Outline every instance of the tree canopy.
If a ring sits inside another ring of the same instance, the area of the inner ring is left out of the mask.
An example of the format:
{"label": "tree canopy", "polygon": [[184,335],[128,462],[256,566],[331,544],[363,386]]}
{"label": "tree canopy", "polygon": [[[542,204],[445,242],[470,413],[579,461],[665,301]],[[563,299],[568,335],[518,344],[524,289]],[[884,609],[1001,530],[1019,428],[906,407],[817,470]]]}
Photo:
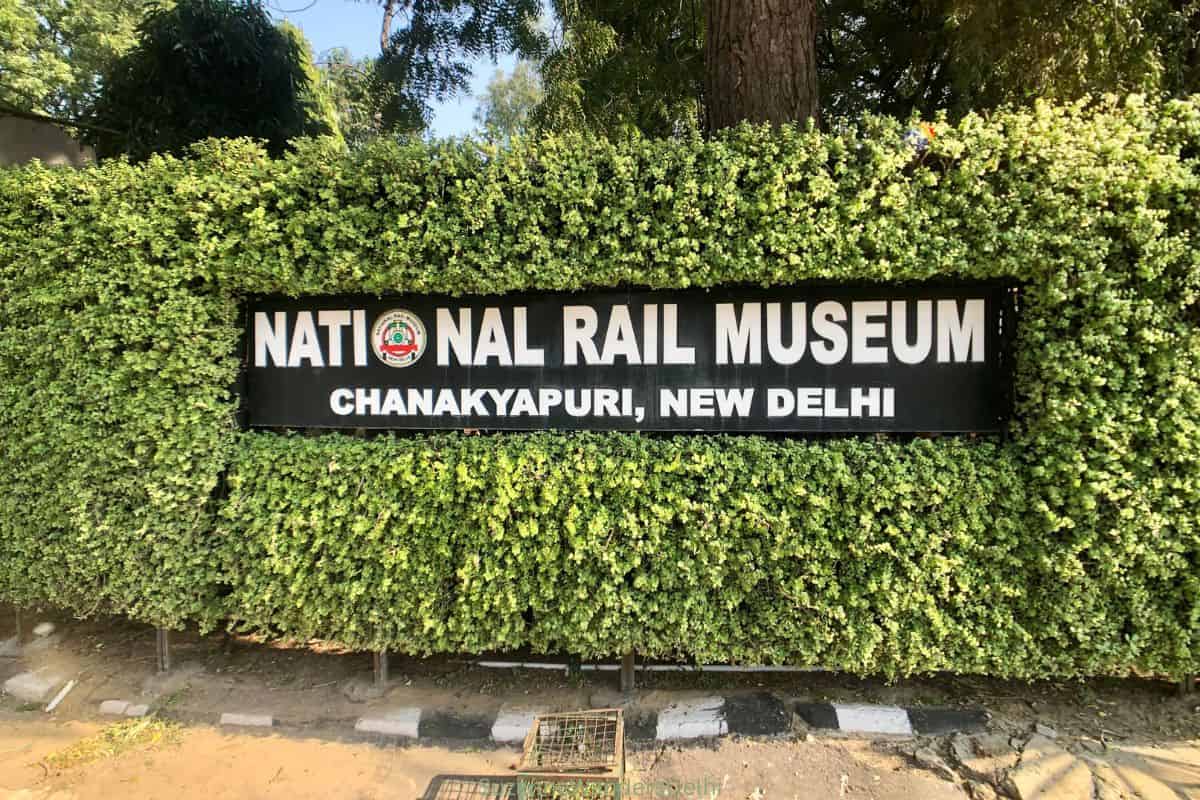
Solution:
{"label": "tree canopy", "polygon": [[611,136],[623,136],[635,131],[654,136],[668,136],[699,127],[703,78],[703,13],[697,0],[682,3],[663,0],[602,0],[585,4],[572,0],[552,0],[553,12],[561,27],[557,42],[540,63],[546,98],[533,114],[534,122],[542,129],[588,128]]}
{"label": "tree canopy", "polygon": [[67,0],[0,0],[0,102],[0,106],[23,111],[36,112],[75,119],[89,110],[99,88],[101,75],[117,57],[128,51],[136,42],[136,28],[142,17],[145,0],[89,0],[82,2]]}
{"label": "tree canopy", "polygon": [[380,38],[381,52],[376,65],[377,74],[393,88],[383,112],[383,121],[388,128],[413,131],[422,129],[432,113],[431,104],[468,91],[472,62],[484,55],[496,60],[500,55],[513,52],[539,56],[547,43],[538,23],[541,12],[541,0],[373,0],[382,6]]}
{"label": "tree canopy", "polygon": [[335,48],[324,55],[318,65],[320,72],[320,92],[330,103],[337,121],[337,128],[347,145],[354,149],[377,137],[395,131],[387,112],[395,101],[396,88],[380,75],[377,59],[372,57],[354,59],[346,48]]}
{"label": "tree canopy", "polygon": [[[1123,0],[1107,3],[1073,0],[1050,4],[1033,0],[820,0],[817,48],[822,118],[832,123],[870,111],[904,117],[946,110],[952,115],[1045,97],[1061,99],[1106,92],[1180,95],[1200,89],[1200,0]],[[659,137],[698,127],[704,116],[705,3],[695,0],[599,0],[553,0],[554,11],[563,28],[541,65],[547,97],[533,115],[538,125],[549,130],[576,127],[618,136],[634,131]]]}
{"label": "tree canopy", "polygon": [[481,127],[483,135],[490,140],[504,143],[525,130],[531,113],[543,97],[541,82],[534,66],[526,61],[518,61],[511,74],[506,75],[503,70],[497,70],[479,101],[475,114],[475,120]]}
{"label": "tree canopy", "polygon": [[[0,0],[0,107],[96,124],[118,132],[95,134],[100,151],[142,157],[157,149],[175,150],[203,136],[248,135],[266,139],[276,153],[291,136],[338,131],[352,147],[379,135],[422,131],[434,103],[466,92],[473,61],[515,52],[534,64],[488,88],[477,117],[487,136],[503,141],[522,126],[545,131],[584,129],[612,137],[682,135],[713,123],[713,105],[731,102],[714,83],[711,9],[731,5],[749,9],[755,0],[554,0],[544,9],[540,0],[369,0],[380,7],[379,55],[355,60],[344,50],[331,51],[317,70],[298,30],[273,25],[261,0],[70,0]],[[820,118],[832,126],[871,111],[903,118],[1027,103],[1036,98],[1066,99],[1104,92],[1180,95],[1200,90],[1200,0],[1067,0],[1050,4],[1034,0],[816,0],[815,53]],[[544,19],[552,19],[557,30],[549,36]]]}
{"label": "tree canopy", "polygon": [[1078,0],[1051,4],[1036,0],[940,0],[939,5],[955,34],[954,47],[950,55],[957,70],[961,97],[966,105],[989,106],[1002,102],[1022,102],[1035,97],[1062,99],[1100,92],[1182,95],[1200,89],[1200,0],[1118,0],[1103,3]]}
{"label": "tree canopy", "polygon": [[152,8],[139,25],[137,44],[107,71],[90,121],[101,128],[94,135],[98,155],[126,154],[137,161],[157,152],[176,152],[205,137],[251,137],[265,140],[269,151],[277,155],[294,136],[334,133],[331,109],[317,94],[317,75],[307,43],[297,29],[274,25],[261,6],[252,0],[182,0],[175,8]]}

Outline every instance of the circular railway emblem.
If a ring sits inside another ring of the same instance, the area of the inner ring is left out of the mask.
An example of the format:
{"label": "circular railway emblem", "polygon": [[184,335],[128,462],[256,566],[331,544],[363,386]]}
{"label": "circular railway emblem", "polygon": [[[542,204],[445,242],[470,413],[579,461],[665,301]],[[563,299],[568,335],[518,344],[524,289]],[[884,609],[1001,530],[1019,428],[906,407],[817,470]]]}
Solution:
{"label": "circular railway emblem", "polygon": [[420,319],[412,312],[402,309],[394,309],[383,313],[377,319],[372,330],[372,346],[376,356],[386,365],[394,367],[406,367],[416,362],[424,352],[427,342],[426,330]]}

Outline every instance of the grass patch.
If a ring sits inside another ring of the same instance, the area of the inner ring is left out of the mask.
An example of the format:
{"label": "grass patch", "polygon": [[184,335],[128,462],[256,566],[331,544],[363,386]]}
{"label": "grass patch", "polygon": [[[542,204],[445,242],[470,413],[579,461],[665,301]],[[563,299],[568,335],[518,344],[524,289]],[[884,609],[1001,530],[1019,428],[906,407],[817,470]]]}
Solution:
{"label": "grass patch", "polygon": [[164,697],[158,701],[157,706],[160,711],[171,708],[181,701],[190,690],[190,686],[185,686]]}
{"label": "grass patch", "polygon": [[87,737],[44,759],[43,764],[50,770],[65,770],[109,758],[113,758],[130,751],[151,749],[178,742],[181,732],[179,724],[150,716],[127,720],[110,725],[92,736]]}

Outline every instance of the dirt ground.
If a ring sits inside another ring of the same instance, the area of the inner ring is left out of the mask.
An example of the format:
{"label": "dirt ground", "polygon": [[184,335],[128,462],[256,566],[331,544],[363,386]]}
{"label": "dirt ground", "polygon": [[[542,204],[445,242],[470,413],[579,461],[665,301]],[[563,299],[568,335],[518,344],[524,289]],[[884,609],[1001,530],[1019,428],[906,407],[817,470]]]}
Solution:
{"label": "dirt ground", "polygon": [[[0,713],[0,800],[80,800],[118,798],[163,798],[167,800],[208,800],[276,798],[451,800],[515,798],[511,786],[516,750],[455,750],[439,747],[340,742],[320,735],[294,736],[233,733],[206,726],[179,726],[177,740],[76,764],[56,765],[53,758],[104,730],[98,722],[50,720],[24,714]],[[953,800],[970,796],[960,784],[914,766],[897,743],[844,739],[800,739],[768,742],[726,739],[709,746],[644,746],[629,753],[628,797],[767,800],[844,798]],[[1157,800],[1200,797],[1200,749],[1194,744],[1118,750],[1101,763],[1112,793],[1097,792],[1083,797]],[[1051,781],[1037,798],[1072,800],[1080,795]],[[507,786],[509,794],[498,793],[499,785]]]}
{"label": "dirt ground", "polygon": [[[48,612],[22,614],[25,641],[18,657],[0,657],[0,682],[20,671],[43,669],[78,682],[56,711],[0,697],[0,800],[73,800],[77,798],[424,798],[443,800],[496,797],[448,776],[470,775],[512,779],[517,752],[481,744],[476,748],[425,741],[405,745],[352,733],[354,720],[374,710],[406,706],[452,708],[456,713],[486,715],[507,704],[586,709],[615,696],[616,674],[488,669],[459,660],[391,658],[391,680],[384,691],[373,687],[371,657],[321,643],[262,643],[251,638],[187,633],[172,634],[172,671],[156,674],[154,630],[119,620],[77,621]],[[1182,695],[1167,680],[1137,679],[1026,683],[941,675],[889,683],[830,673],[643,673],[626,709],[657,709],[688,695],[767,691],[787,703],[832,701],[916,706],[983,707],[990,713],[987,735],[1036,773],[1035,730],[1051,728],[1052,746],[1041,755],[1047,773],[1029,797],[1100,800],[1200,799],[1200,694]],[[630,742],[628,796],[752,800],[783,798],[994,798],[998,793],[1026,797],[1000,779],[972,778],[953,737],[867,740],[807,728],[797,715],[790,734],[770,740],[727,738],[715,743],[683,746]],[[98,703],[111,698],[148,703],[170,737],[111,753],[91,747],[124,724],[97,714]],[[277,725],[269,734],[245,733],[215,726],[219,711],[272,714]],[[15,613],[0,606],[0,643],[15,633]],[[31,637],[28,630],[46,620],[56,627],[49,636]],[[1071,783],[1082,774],[1083,794]]]}
{"label": "dirt ground", "polygon": [[[134,797],[179,800],[283,798],[413,799],[427,796],[450,799],[461,786],[437,777],[466,775],[511,778],[517,751],[456,752],[445,748],[337,742],[322,738],[235,734],[204,726],[184,728],[178,742],[63,769],[46,768],[46,758],[101,729],[98,723],[18,719],[16,714],[0,715],[0,799],[79,800]],[[644,749],[631,754],[631,785],[653,786],[657,796],[720,798],[931,798],[963,798],[963,790],[930,774],[906,768],[898,757],[876,752],[866,743],[851,741],[750,742],[725,740],[715,747]]]}

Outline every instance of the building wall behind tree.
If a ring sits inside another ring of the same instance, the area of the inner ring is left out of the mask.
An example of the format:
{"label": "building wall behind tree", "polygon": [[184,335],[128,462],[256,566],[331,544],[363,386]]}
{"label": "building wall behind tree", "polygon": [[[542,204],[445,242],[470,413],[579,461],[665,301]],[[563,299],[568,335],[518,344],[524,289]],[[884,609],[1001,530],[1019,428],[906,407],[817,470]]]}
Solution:
{"label": "building wall behind tree", "polygon": [[93,148],[74,139],[59,127],[51,123],[5,115],[0,117],[0,166],[25,164],[36,159],[49,166],[80,166],[94,162],[95,156]]}

